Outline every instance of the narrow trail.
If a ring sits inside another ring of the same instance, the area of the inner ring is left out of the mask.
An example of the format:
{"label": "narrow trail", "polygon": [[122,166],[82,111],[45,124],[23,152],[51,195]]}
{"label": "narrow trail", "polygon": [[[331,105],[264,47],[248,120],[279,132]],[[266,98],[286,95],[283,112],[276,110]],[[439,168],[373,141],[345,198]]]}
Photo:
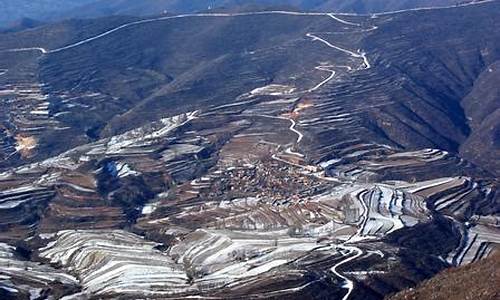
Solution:
{"label": "narrow trail", "polygon": [[308,93],[313,92],[317,90],[326,84],[330,81],[335,78],[336,72],[333,68],[346,68],[348,72],[349,71],[352,71],[352,67],[350,66],[336,65],[323,65],[315,67],[315,69],[321,71],[329,72],[332,74],[331,75],[321,82],[312,88],[309,89],[305,92]]}
{"label": "narrow trail", "polygon": [[297,136],[296,144],[300,144],[304,136],[301,132],[296,129],[295,128],[297,124],[296,124],[295,120],[294,120],[290,118],[286,118],[282,117],[284,119],[290,120],[291,124],[289,128],[292,132],[296,133],[298,137]]}
{"label": "narrow trail", "polygon": [[329,72],[331,73],[329,77],[328,77],[324,80],[312,88],[308,90],[308,92],[312,92],[317,90],[323,86],[334,78],[336,74],[336,70],[332,70],[330,69],[336,67],[334,66],[328,65],[330,66],[318,66],[314,69],[321,71]]}

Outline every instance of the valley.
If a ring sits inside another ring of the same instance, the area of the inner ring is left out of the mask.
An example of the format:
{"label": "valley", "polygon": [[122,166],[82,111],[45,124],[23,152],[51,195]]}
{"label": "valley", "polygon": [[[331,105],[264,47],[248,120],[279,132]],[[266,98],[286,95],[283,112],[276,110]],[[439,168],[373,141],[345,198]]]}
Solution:
{"label": "valley", "polygon": [[[24,31],[1,34],[0,55],[0,212],[0,297],[8,299],[135,299],[143,297],[154,299],[379,299],[416,285],[451,266],[465,266],[496,254],[500,242],[497,152],[496,142],[498,102],[494,100],[496,67],[500,60],[498,0],[480,4],[372,15],[285,11],[225,12],[187,14],[149,18],[121,17],[61,22]],[[475,103],[485,89],[489,91],[488,109],[477,113]],[[489,147],[477,147],[477,140],[484,137],[493,140]],[[476,21],[473,27],[465,16]]]}

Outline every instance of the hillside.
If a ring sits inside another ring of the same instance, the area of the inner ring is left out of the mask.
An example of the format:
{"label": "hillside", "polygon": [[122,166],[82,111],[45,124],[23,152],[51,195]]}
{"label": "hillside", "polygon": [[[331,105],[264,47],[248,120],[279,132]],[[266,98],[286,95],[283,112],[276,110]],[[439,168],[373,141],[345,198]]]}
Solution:
{"label": "hillside", "polygon": [[0,17],[0,27],[10,27],[20,20],[27,18],[43,21],[49,21],[62,20],[70,18],[91,18],[114,15],[125,15],[138,16],[157,15],[165,12],[174,13],[189,13],[205,11],[212,9],[241,9],[247,7],[264,9],[269,8],[291,8],[304,10],[366,13],[382,12],[433,6],[448,6],[471,1],[445,0],[406,0],[402,1],[384,0],[317,0],[313,1],[293,0],[244,0],[192,0],[188,1],[170,0],[144,0],[140,1],[126,0],[73,0],[69,1],[39,0],[35,1],[23,0],[12,1],[8,0],[0,0],[0,9],[3,13]]}
{"label": "hillside", "polygon": [[489,258],[500,243],[500,201],[495,156],[497,152],[498,66],[500,59],[499,0],[476,5],[371,16],[289,11],[253,11],[240,7],[237,11],[149,17],[118,16],[66,21],[0,34],[0,266],[0,297],[7,299],[49,298],[90,299],[186,298],[217,299],[380,299],[419,284],[452,266],[463,266]]}
{"label": "hillside", "polygon": [[500,253],[497,252],[488,258],[462,267],[449,269],[444,271],[433,278],[420,284],[415,289],[403,291],[393,296],[386,298],[390,300],[408,300],[431,299],[441,300],[452,299],[467,299],[490,300],[498,299],[500,295],[498,288],[498,282],[500,282]]}
{"label": "hillside", "polygon": [[22,0],[18,1],[2,0],[0,2],[0,27],[6,27],[20,20],[25,18],[40,19],[44,19],[48,18],[55,13],[62,10],[71,10],[75,8],[87,4],[96,0],[35,0],[37,1]]}

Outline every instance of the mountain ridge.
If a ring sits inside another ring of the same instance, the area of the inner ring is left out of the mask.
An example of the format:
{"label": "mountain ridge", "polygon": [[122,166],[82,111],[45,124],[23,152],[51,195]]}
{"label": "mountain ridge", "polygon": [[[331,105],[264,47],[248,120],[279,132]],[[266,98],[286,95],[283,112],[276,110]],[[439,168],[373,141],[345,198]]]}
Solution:
{"label": "mountain ridge", "polygon": [[166,12],[175,14],[200,12],[212,10],[241,8],[246,6],[251,7],[258,7],[262,9],[284,7],[294,7],[300,10],[353,13],[363,14],[368,13],[376,13],[434,6],[448,6],[476,1],[439,0],[437,4],[435,0],[401,1],[369,0],[344,0],[340,1],[320,0],[314,2],[297,0],[274,0],[270,1],[256,0],[249,1],[231,0],[218,0],[212,1],[200,0],[192,1],[164,0],[147,0],[138,2],[129,0],[76,0],[55,2],[51,0],[36,1],[36,2],[21,0],[14,4],[8,0],[0,0],[0,10],[7,12],[0,20],[0,27],[12,27],[14,23],[22,19],[27,18],[43,21],[55,21],[73,18],[93,18],[114,15],[124,15],[139,16],[156,15]]}
{"label": "mountain ridge", "polygon": [[498,1],[472,6],[365,16],[288,11],[202,14],[140,18],[116,16],[90,20],[71,20],[22,31],[1,34],[0,67],[0,146],[0,296],[8,298],[46,297],[121,298],[207,298],[378,299],[413,286],[451,266],[463,266],[492,255],[500,243],[498,179],[489,161],[496,144],[483,148],[474,145],[495,136],[496,122],[490,123],[497,103],[497,63],[500,58]]}

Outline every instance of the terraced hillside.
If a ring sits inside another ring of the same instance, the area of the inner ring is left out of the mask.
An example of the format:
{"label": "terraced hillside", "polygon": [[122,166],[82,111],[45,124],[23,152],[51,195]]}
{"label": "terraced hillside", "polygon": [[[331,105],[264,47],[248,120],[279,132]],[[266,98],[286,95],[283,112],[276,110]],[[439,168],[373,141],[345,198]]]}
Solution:
{"label": "terraced hillside", "polygon": [[0,121],[0,297],[7,298],[123,299],[208,298],[378,299],[421,282],[448,267],[476,262],[494,252],[500,243],[496,121],[497,106],[496,67],[500,58],[499,1],[474,5],[372,16],[276,11],[194,14],[151,18],[115,17],[84,21],[71,21],[0,35]]}

